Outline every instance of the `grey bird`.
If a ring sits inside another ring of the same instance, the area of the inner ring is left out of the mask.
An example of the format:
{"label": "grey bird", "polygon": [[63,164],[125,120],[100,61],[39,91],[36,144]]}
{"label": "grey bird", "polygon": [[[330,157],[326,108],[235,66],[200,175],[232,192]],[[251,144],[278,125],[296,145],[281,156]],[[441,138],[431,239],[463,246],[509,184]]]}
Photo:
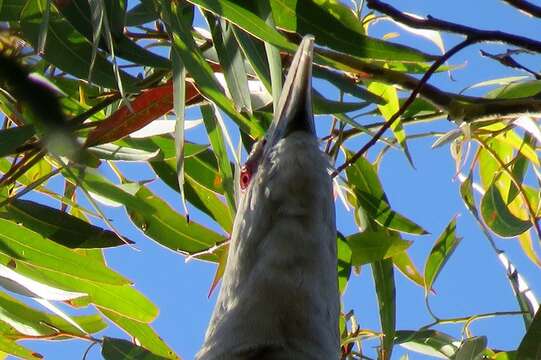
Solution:
{"label": "grey bird", "polygon": [[197,360],[294,360],[335,360],[339,358],[339,333],[338,324],[340,307],[337,280],[336,234],[335,213],[328,158],[319,148],[312,111],[311,82],[314,38],[306,35],[295,54],[271,125],[264,140],[256,144],[241,172],[240,181],[241,192],[220,293],[202,347],[196,356]]}

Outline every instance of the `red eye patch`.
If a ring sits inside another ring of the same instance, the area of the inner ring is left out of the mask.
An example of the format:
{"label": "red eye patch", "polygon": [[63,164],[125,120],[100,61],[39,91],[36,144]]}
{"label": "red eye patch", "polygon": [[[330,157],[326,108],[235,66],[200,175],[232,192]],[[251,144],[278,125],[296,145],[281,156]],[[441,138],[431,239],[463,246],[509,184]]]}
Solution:
{"label": "red eye patch", "polygon": [[241,168],[240,179],[240,186],[242,190],[245,190],[248,186],[250,182],[252,175],[252,170],[250,165],[246,164]]}

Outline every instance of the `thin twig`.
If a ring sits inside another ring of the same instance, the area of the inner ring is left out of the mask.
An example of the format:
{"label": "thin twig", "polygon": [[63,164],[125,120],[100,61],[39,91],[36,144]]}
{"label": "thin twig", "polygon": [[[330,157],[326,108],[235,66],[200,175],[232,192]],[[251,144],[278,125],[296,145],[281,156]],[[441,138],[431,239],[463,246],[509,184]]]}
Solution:
{"label": "thin twig", "polygon": [[355,154],[334,171],[331,176],[334,177],[349,166],[355,162],[371,147],[375,144],[378,140],[407,109],[412,104],[423,87],[435,71],[451,57],[464,48],[476,42],[476,39],[468,37],[467,39],[456,45],[436,60],[422,77],[417,86],[395,114],[390,118],[385,123],[367,143]]}
{"label": "thin twig", "polygon": [[[418,28],[427,29],[450,32],[464,35],[468,37],[474,37],[483,42],[502,42],[533,51],[541,53],[541,42],[536,40],[521,36],[500,31],[484,30],[478,29],[463,25],[454,23],[428,16],[426,19],[414,17],[403,12],[390,5],[378,0],[367,0],[367,6],[389,16],[396,21],[414,28]],[[514,1],[517,3],[526,3],[523,1]]]}
{"label": "thin twig", "polygon": [[541,7],[524,0],[503,0],[503,1],[520,10],[532,16],[537,17],[541,17]]}
{"label": "thin twig", "polygon": [[452,318],[440,319],[436,320],[431,323],[421,327],[420,330],[430,328],[436,325],[447,324],[452,324],[459,323],[470,322],[474,320],[492,317],[499,316],[507,316],[522,315],[526,312],[522,311],[500,311],[498,312],[494,312],[479,314],[468,316]]}

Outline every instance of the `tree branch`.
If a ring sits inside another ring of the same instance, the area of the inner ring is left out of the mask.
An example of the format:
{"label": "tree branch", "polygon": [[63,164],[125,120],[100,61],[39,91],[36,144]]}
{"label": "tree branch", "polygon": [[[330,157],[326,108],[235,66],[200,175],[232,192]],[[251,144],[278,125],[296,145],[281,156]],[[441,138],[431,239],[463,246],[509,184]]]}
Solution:
{"label": "tree branch", "polygon": [[532,16],[541,18],[541,7],[524,0],[503,0],[503,1],[520,10]]}
{"label": "tree branch", "polygon": [[[404,73],[384,68],[375,64],[363,61],[345,54],[326,49],[317,48],[318,62],[325,65],[332,66],[340,70],[354,74],[361,74],[364,80],[375,80],[399,86],[410,91],[417,90],[418,94],[439,109],[448,113],[449,118],[457,122],[472,122],[476,120],[503,118],[528,113],[541,114],[541,99],[530,97],[507,99],[490,99],[471,96],[459,95],[441,90],[434,86],[426,83],[419,87],[421,80]],[[470,45],[480,40],[474,37],[470,39]]]}
{"label": "tree branch", "polygon": [[[478,29],[467,26],[454,23],[439,19],[429,16],[425,19],[413,17],[404,13],[388,4],[382,2],[378,0],[367,0],[367,6],[389,16],[393,19],[399,22],[414,28],[419,28],[443,31],[455,33],[476,38],[478,42],[502,42],[526,49],[536,52],[541,53],[541,42],[525,37],[500,31],[490,31]],[[514,0],[507,0],[505,1],[524,4],[526,1]]]}
{"label": "tree branch", "polygon": [[413,102],[424,86],[435,71],[451,57],[466,47],[472,44],[473,40],[469,38],[453,47],[435,61],[422,77],[415,89],[414,88],[407,100],[402,104],[397,112],[393,114],[369,141],[356,153],[333,172],[331,176],[333,177],[337,175],[342,171],[355,162],[372,146],[376,143],[386,130],[390,128],[395,121],[402,115]]}

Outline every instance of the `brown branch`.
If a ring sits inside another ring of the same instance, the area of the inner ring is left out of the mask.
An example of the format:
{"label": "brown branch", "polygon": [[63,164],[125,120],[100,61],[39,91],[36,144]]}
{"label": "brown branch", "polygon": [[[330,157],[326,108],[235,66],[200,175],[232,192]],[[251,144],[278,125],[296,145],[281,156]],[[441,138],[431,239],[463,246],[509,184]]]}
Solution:
{"label": "brown branch", "polygon": [[503,1],[520,10],[532,16],[541,18],[541,7],[524,0],[503,0]]}
{"label": "brown branch", "polygon": [[475,42],[475,39],[467,38],[467,39],[453,47],[435,61],[423,76],[416,87],[407,99],[401,106],[395,114],[393,114],[368,142],[355,154],[351,158],[347,160],[330,175],[334,177],[358,160],[367,150],[375,144],[378,140],[407,109],[413,102],[434,72],[444,63],[461,50]]}
{"label": "brown branch", "polygon": [[[426,19],[418,18],[408,15],[390,5],[377,0],[367,0],[367,6],[372,9],[376,10],[389,16],[396,21],[414,28],[418,28],[427,29],[450,32],[476,38],[478,42],[502,42],[533,51],[541,54],[541,42],[525,37],[500,31],[488,30],[483,30],[435,18],[429,15]],[[515,0],[514,2],[524,3],[524,1]]]}

